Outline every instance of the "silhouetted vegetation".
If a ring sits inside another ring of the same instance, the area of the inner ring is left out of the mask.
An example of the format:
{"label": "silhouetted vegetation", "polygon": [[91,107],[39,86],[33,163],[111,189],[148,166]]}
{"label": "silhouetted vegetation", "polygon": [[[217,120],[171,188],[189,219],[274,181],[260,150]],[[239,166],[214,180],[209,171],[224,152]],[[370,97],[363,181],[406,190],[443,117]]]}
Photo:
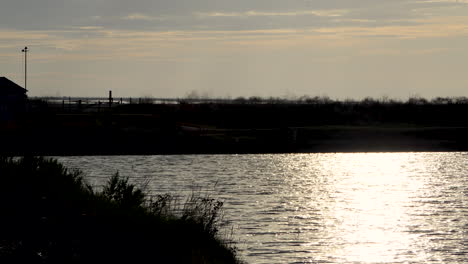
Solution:
{"label": "silhouetted vegetation", "polygon": [[0,121],[0,137],[11,139],[5,141],[0,152],[7,155],[22,155],[26,154],[43,155],[138,154],[219,153],[250,153],[340,151],[455,151],[468,150],[468,117],[468,98],[464,97],[426,99],[414,96],[405,101],[397,100],[385,97],[378,99],[368,97],[361,100],[335,100],[326,96],[316,97],[304,96],[290,99],[257,97],[228,99],[211,99],[192,95],[184,99],[156,99],[152,98],[115,100],[113,104],[78,104],[87,101],[82,98],[77,101],[70,99],[70,104],[47,100],[31,102],[28,112],[19,119],[9,123],[2,129]]}
{"label": "silhouetted vegetation", "polygon": [[2,216],[0,222],[0,263],[234,263],[241,263],[236,258],[236,250],[226,237],[222,238],[218,229],[220,225],[219,218],[222,203],[206,197],[193,196],[184,205],[169,195],[161,195],[149,200],[142,191],[117,174],[111,177],[102,191],[96,192],[83,179],[80,171],[71,171],[55,161],[42,158],[28,157],[17,159],[0,157],[0,210]]}
{"label": "silhouetted vegetation", "polygon": [[[418,97],[412,97],[405,101],[397,100],[384,97],[379,99],[368,97],[361,100],[335,100],[326,96],[318,97],[303,96],[295,99],[269,98],[251,97],[218,102],[207,99],[202,99],[198,102],[192,99],[193,104],[173,105],[175,119],[212,125],[225,128],[266,128],[290,126],[351,125],[427,125],[431,126],[448,125],[468,125],[468,120],[464,117],[468,110],[468,98],[464,97],[445,98],[439,97],[429,100]],[[131,109],[130,105],[121,108]]]}

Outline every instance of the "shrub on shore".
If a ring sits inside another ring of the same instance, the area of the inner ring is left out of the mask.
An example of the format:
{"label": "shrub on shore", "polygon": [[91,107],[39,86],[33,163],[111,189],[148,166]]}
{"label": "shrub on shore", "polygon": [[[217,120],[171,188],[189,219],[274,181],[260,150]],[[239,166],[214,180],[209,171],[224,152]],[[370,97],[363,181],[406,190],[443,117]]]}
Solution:
{"label": "shrub on shore", "polygon": [[147,199],[142,191],[117,174],[111,177],[101,193],[94,191],[83,179],[81,172],[69,170],[54,160],[35,157],[26,157],[17,159],[0,157],[0,263],[137,263],[141,262],[154,263],[240,263],[236,256],[235,248],[219,236],[219,215],[222,203],[212,199],[194,196],[182,206],[177,204],[170,195],[161,195],[151,201]]}

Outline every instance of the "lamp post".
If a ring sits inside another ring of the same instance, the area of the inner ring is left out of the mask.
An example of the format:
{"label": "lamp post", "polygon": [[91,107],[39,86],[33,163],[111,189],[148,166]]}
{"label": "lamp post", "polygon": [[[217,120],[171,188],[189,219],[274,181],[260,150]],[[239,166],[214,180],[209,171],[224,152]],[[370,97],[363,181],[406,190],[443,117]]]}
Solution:
{"label": "lamp post", "polygon": [[29,51],[28,48],[29,47],[24,47],[26,48],[22,49],[22,51],[25,55],[25,78],[24,76],[25,81],[24,81],[25,83],[25,87],[24,87],[27,91],[27,52]]}

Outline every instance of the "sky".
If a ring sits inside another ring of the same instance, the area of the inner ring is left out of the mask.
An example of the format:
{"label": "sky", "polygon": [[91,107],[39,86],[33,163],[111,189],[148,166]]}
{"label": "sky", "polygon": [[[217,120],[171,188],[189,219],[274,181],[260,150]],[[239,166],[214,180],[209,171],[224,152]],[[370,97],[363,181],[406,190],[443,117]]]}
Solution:
{"label": "sky", "polygon": [[189,96],[234,98],[256,96],[293,98],[303,96],[327,96],[338,99],[361,99],[365,97],[405,99],[414,96],[429,98],[440,96],[468,96],[468,0],[139,0],[0,0],[0,74],[24,86],[24,54],[21,49],[28,46],[28,88],[30,96],[106,96],[111,89],[115,97],[142,97],[173,98]]}

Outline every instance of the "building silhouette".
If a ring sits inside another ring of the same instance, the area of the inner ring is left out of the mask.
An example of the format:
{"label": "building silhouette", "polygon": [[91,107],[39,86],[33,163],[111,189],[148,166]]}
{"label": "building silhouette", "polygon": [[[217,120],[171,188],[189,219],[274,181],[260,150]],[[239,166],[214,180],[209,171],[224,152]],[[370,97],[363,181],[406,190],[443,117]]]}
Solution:
{"label": "building silhouette", "polygon": [[27,97],[27,90],[5,77],[0,77],[0,122],[11,122],[15,120],[17,114],[24,112],[26,107]]}

